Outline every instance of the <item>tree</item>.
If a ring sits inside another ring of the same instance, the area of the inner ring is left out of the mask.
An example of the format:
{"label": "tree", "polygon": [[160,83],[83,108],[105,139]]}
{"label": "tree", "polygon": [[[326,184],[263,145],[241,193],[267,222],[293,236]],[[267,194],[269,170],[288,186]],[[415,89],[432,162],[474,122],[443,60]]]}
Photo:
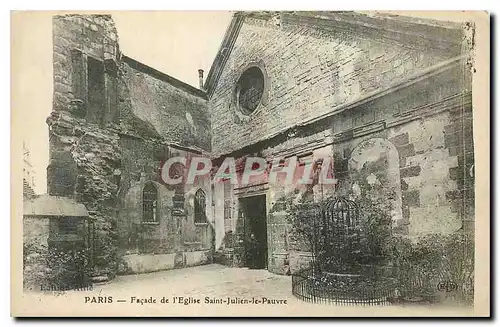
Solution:
{"label": "tree", "polygon": [[359,206],[352,201],[342,198],[333,198],[318,202],[307,200],[290,206],[289,220],[295,233],[308,245],[317,266],[324,270],[335,272],[348,272],[358,266],[363,265],[380,265],[387,259],[388,252],[386,246],[391,235],[390,214],[379,208],[366,199],[360,201]]}

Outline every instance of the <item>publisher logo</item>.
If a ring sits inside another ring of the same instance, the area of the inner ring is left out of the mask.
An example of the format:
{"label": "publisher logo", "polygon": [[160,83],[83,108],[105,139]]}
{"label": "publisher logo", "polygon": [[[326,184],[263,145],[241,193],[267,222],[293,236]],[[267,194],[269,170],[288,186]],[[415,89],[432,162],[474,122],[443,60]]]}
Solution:
{"label": "publisher logo", "polygon": [[452,292],[457,290],[458,286],[455,282],[451,281],[442,281],[437,284],[437,288],[439,291]]}

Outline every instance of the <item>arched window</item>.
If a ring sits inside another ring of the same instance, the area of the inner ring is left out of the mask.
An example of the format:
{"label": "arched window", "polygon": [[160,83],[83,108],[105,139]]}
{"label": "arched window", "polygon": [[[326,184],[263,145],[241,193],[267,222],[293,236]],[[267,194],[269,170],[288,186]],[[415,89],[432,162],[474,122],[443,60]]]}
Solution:
{"label": "arched window", "polygon": [[144,187],[143,192],[143,222],[149,223],[158,221],[157,202],[158,204],[158,194],[156,186],[152,183],[148,182]]}
{"label": "arched window", "polygon": [[194,222],[197,223],[207,223],[206,214],[205,209],[206,211],[206,197],[205,192],[201,189],[200,189],[195,193],[194,206]]}

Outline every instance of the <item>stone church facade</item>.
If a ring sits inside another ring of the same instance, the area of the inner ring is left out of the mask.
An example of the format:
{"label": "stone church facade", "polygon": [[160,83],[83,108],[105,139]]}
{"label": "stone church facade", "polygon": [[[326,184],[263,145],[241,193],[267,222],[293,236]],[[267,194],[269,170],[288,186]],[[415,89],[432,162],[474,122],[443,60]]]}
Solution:
{"label": "stone church facade", "polygon": [[[467,56],[470,48],[467,26],[391,16],[372,15],[348,12],[328,13],[296,12],[235,13],[212,66],[201,88],[195,88],[122,54],[112,18],[107,15],[66,15],[54,17],[54,89],[53,112],[47,120],[50,131],[50,163],[48,169],[48,194],[71,197],[85,205],[96,224],[96,268],[99,274],[111,277],[118,273],[136,273],[196,265],[216,261],[235,266],[245,266],[244,249],[249,232],[256,233],[264,245],[264,268],[281,275],[296,270],[310,261],[310,254],[295,241],[283,207],[283,199],[295,192],[294,187],[263,182],[244,186],[211,182],[211,176],[196,179],[192,184],[167,185],[162,181],[160,166],[172,156],[209,157],[216,168],[228,156],[240,161],[251,155],[269,158],[298,158],[301,163],[327,156],[332,156],[335,177],[339,180],[334,190],[355,200],[366,196],[377,197],[390,208],[394,231],[414,239],[432,232],[450,233],[461,229],[474,230],[474,166],[470,69]],[[333,195],[316,184],[312,190],[316,200]]]}

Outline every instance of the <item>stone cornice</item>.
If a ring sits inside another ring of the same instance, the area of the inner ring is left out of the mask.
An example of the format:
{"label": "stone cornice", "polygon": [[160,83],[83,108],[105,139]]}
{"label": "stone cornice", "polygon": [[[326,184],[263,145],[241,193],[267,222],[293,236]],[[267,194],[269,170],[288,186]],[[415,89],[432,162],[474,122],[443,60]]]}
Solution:
{"label": "stone cornice", "polygon": [[421,50],[433,49],[456,55],[460,54],[463,33],[462,24],[447,22],[446,23],[430,20],[418,19],[407,17],[376,15],[370,16],[362,13],[350,12],[272,12],[261,11],[259,12],[236,12],[226,32],[221,45],[208,74],[204,86],[209,98],[211,97],[233,48],[245,18],[259,19],[268,21],[272,19],[278,19],[277,24],[282,28],[295,25],[306,26],[326,32],[348,32],[357,34],[361,37],[376,40],[383,42],[396,43],[409,48]]}
{"label": "stone cornice", "polygon": [[354,12],[327,12],[321,13],[307,12],[301,13],[284,13],[281,17],[282,25],[291,25],[310,26],[326,32],[348,32],[352,34],[356,34],[364,38],[385,42],[394,43],[410,48],[424,50],[434,49],[456,54],[460,53],[463,32],[462,25],[455,23],[439,24],[423,23],[418,20],[407,17],[404,18],[396,16],[390,18],[382,16],[371,16]]}
{"label": "stone cornice", "polygon": [[374,91],[367,94],[360,98],[348,103],[339,106],[330,112],[316,117],[298,124],[300,126],[307,125],[330,116],[332,116],[344,111],[357,107],[385,96],[430,78],[437,75],[453,69],[461,69],[460,65],[466,60],[466,56],[459,56],[445,61],[430,67],[410,76],[402,81],[391,85],[383,89]]}
{"label": "stone cornice", "polygon": [[[420,85],[425,85],[426,81],[441,74],[452,72],[453,70],[462,69],[462,65],[465,57],[457,57],[429,68],[409,77],[400,83],[396,83],[384,89],[373,92],[353,101],[337,107],[325,114],[302,122],[268,135],[255,143],[229,153],[216,155],[217,160],[223,157],[231,155],[237,157],[246,153],[251,153],[258,152],[272,144],[278,144],[287,140],[289,135],[297,134],[297,131],[301,131],[312,130],[313,126],[322,126],[326,128],[331,125],[331,119],[340,113],[349,110],[355,109],[389,95],[406,90],[413,86]],[[351,130],[338,133],[330,140],[326,140],[327,136],[323,135],[316,141],[313,140],[294,149],[279,151],[280,156],[289,156],[295,154],[300,147],[300,152],[312,150],[330,144],[336,143],[349,138],[353,138],[359,136],[372,132],[387,128],[385,127],[401,124],[411,120],[417,119],[425,114],[432,114],[441,109],[448,110],[459,105],[469,105],[471,100],[467,100],[471,93],[469,92],[464,93],[458,89],[456,94],[431,104],[426,104],[401,114],[392,115],[391,119],[384,119],[381,121],[371,122],[365,125],[355,127]]]}
{"label": "stone cornice", "polygon": [[457,94],[437,102],[419,107],[402,114],[394,115],[395,118],[376,121],[352,128],[348,130],[325,137],[322,133],[320,138],[312,140],[306,143],[293,148],[275,152],[271,155],[274,157],[286,158],[315,150],[326,146],[351,140],[352,139],[379,132],[383,130],[407,123],[411,121],[434,115],[447,110],[453,110],[465,106],[472,106],[471,92],[463,94]]}

